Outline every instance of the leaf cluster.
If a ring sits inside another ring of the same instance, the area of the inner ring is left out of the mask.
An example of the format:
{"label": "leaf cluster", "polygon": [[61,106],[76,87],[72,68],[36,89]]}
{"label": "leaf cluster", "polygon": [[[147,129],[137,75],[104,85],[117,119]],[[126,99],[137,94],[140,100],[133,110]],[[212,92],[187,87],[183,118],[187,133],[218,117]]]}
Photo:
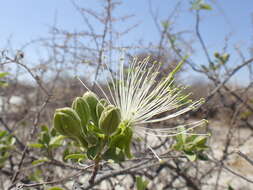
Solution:
{"label": "leaf cluster", "polygon": [[[183,152],[187,158],[191,161],[194,161],[198,159],[201,160],[207,160],[208,158],[204,153],[205,150],[208,149],[208,146],[206,145],[207,141],[207,136],[192,135],[188,135],[184,133],[182,133],[175,136],[176,143],[171,147],[175,150]],[[186,129],[182,128],[181,131],[183,131]]]}
{"label": "leaf cluster", "polygon": [[9,157],[10,156],[10,152],[14,147],[15,142],[15,138],[6,131],[4,130],[0,130],[0,168],[4,166],[5,162]]}
{"label": "leaf cluster", "polygon": [[0,72],[0,87],[4,87],[8,86],[8,83],[4,80],[4,76],[5,77],[10,74],[7,72]]}
{"label": "leaf cluster", "polygon": [[62,108],[56,110],[54,118],[54,129],[64,136],[73,141],[76,146],[80,148],[81,152],[71,154],[66,150],[65,159],[73,159],[79,161],[86,158],[90,160],[112,160],[115,162],[119,162],[132,157],[130,149],[130,146],[132,138],[132,130],[127,123],[121,122],[121,118],[119,109],[113,105],[111,105],[104,99],[99,99],[94,93],[88,92],[81,97],[77,97],[73,102],[71,108]]}
{"label": "leaf cluster", "polygon": [[[65,137],[56,133],[58,132],[54,129],[50,130],[47,125],[42,125],[41,127],[41,131],[36,143],[33,143],[29,144],[29,148],[30,147],[43,150],[43,151],[47,152],[47,156],[50,157],[52,156],[52,151],[57,148],[61,146]],[[38,164],[37,161],[36,164]]]}

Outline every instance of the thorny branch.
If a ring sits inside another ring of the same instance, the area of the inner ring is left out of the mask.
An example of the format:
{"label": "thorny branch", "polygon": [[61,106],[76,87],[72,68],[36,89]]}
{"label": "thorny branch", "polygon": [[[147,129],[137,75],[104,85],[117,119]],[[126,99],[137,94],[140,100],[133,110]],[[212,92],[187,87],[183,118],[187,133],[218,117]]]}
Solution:
{"label": "thorny branch", "polygon": [[[154,141],[146,138],[140,143],[134,143],[133,149],[137,158],[125,161],[124,164],[114,164],[104,163],[102,168],[96,172],[97,177],[89,184],[83,182],[94,174],[93,165],[81,166],[76,163],[61,161],[59,156],[63,151],[60,147],[47,162],[31,166],[31,162],[45,157],[44,152],[33,149],[27,146],[39,136],[39,126],[46,122],[47,126],[52,126],[51,122],[53,110],[64,105],[68,106],[73,97],[80,96],[83,92],[78,83],[65,76],[66,70],[74,73],[78,72],[80,64],[86,69],[95,65],[94,75],[95,81],[99,76],[103,62],[103,54],[110,53],[110,62],[113,57],[112,51],[121,49],[121,47],[116,47],[115,42],[120,35],[126,34],[136,26],[125,29],[122,33],[114,31],[116,21],[123,22],[130,17],[113,18],[115,9],[120,3],[112,0],[104,0],[103,5],[103,10],[101,14],[93,10],[81,7],[75,1],[71,2],[81,16],[84,22],[84,26],[87,30],[71,32],[61,29],[56,26],[52,27],[52,38],[46,38],[35,40],[28,44],[43,43],[52,53],[48,60],[42,60],[33,68],[24,63],[22,51],[14,58],[1,54],[5,57],[0,64],[1,69],[8,69],[9,64],[18,66],[15,79],[16,85],[14,90],[8,91],[8,88],[1,90],[1,96],[5,97],[2,107],[9,106],[7,111],[1,112],[0,125],[12,135],[16,140],[18,148],[10,152],[12,156],[8,158],[6,167],[0,167],[1,183],[9,181],[9,189],[20,187],[37,187],[58,184],[64,187],[68,181],[73,180],[79,182],[82,189],[89,189],[97,187],[103,182],[111,189],[115,189],[119,186],[127,188],[134,188],[136,184],[136,177],[141,176],[149,181],[149,189],[157,189],[159,184],[163,184],[163,189],[204,189],[208,186],[212,189],[224,189],[222,172],[237,178],[232,179],[248,182],[249,186],[253,183],[252,179],[245,174],[237,172],[234,165],[229,163],[235,154],[240,156],[246,162],[253,166],[252,158],[245,154],[243,148],[251,143],[253,126],[252,121],[253,106],[252,101],[252,66],[253,58],[245,56],[241,50],[237,49],[241,62],[234,66],[226,64],[215,70],[214,67],[215,61],[210,53],[206,39],[201,33],[200,27],[202,19],[201,10],[196,11],[194,34],[206,58],[207,64],[200,65],[198,61],[190,58],[185,61],[195,73],[201,74],[208,81],[199,92],[206,92],[205,96],[207,103],[202,107],[209,112],[202,112],[210,122],[210,130],[213,134],[214,139],[222,151],[218,155],[216,148],[210,144],[210,155],[208,161],[188,162],[183,154],[167,148],[172,146],[175,140],[158,138]],[[168,53],[168,57],[184,58],[189,51],[178,43],[183,37],[177,38],[178,34],[182,35],[184,32],[180,31],[176,33],[173,24],[168,27],[162,27],[159,15],[154,12],[153,6],[149,0],[151,15],[160,34],[160,38],[155,46],[145,47],[141,44],[125,45],[127,49],[136,49],[155,53],[158,61],[167,60],[162,57]],[[231,84],[235,76],[244,69],[250,71],[249,84],[239,85]],[[18,80],[20,68],[36,82],[36,86],[21,84]],[[162,164],[157,162],[147,149],[147,143],[157,142],[153,147],[166,161]],[[163,23],[173,23],[175,16],[180,13],[181,0],[168,15]],[[11,101],[12,96],[25,93],[26,101],[17,108]],[[41,182],[33,180],[29,177],[34,175],[38,169],[42,172]],[[102,30],[98,31],[91,21],[92,18],[102,25]],[[56,72],[52,78],[46,79],[50,72]],[[197,119],[191,115],[181,120]],[[222,133],[222,139],[216,139],[218,133]],[[207,70],[203,69],[202,65],[210,65]],[[161,125],[172,125],[175,123],[161,123]],[[215,183],[208,182],[210,178],[214,179]],[[93,45],[85,45],[88,40]],[[9,88],[13,88],[11,81]],[[24,120],[24,113],[28,112]],[[234,149],[241,149],[238,153]],[[222,50],[227,52],[227,47]],[[194,88],[199,88],[197,83]],[[17,114],[22,113],[22,118]],[[232,63],[231,58],[227,62]],[[218,120],[219,124],[213,124]],[[31,126],[28,130],[25,126]]]}

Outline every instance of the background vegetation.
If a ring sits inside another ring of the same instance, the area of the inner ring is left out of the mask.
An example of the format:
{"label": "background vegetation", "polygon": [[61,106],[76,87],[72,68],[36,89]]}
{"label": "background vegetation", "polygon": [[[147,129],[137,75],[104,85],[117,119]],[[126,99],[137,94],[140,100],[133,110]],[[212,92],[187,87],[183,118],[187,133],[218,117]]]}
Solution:
{"label": "background vegetation", "polygon": [[[206,2],[198,0],[189,3],[189,11],[194,17],[194,27],[188,31],[178,30],[175,24],[180,13],[181,0],[176,4],[173,10],[168,10],[168,15],[166,19],[160,18],[152,6],[152,0],[148,1],[150,9],[150,14],[159,33],[159,39],[154,43],[146,45],[141,42],[128,46],[118,43],[120,39],[126,38],[130,32],[134,32],[140,23],[130,25],[122,31],[116,24],[124,25],[133,15],[121,15],[116,17],[114,14],[123,2],[111,0],[102,0],[99,8],[86,7],[81,3],[72,1],[72,5],[83,20],[84,29],[79,31],[70,31],[54,26],[50,27],[49,37],[34,40],[17,49],[11,48],[11,42],[1,50],[0,67],[0,189],[124,189],[192,189],[196,190],[205,189],[217,190],[222,189],[253,189],[253,158],[252,145],[253,125],[252,120],[253,110],[252,87],[253,81],[252,66],[253,58],[250,53],[243,51],[229,42],[230,36],[225,37],[224,43],[216,42],[220,48],[214,51],[209,48],[205,42],[206,34],[200,31],[206,12],[214,10],[213,5],[216,1]],[[134,151],[134,158],[119,164],[105,162],[93,184],[87,183],[93,171],[93,163],[82,159],[80,155],[72,156],[78,151],[71,141],[65,140],[52,131],[52,124],[53,114],[56,108],[69,106],[76,96],[81,96],[85,91],[82,85],[74,76],[78,76],[90,86],[95,92],[99,92],[93,81],[99,81],[103,86],[103,79],[106,75],[103,69],[105,62],[109,63],[110,70],[114,71],[122,48],[127,52],[127,59],[131,60],[133,56],[137,56],[141,59],[149,55],[152,60],[162,62],[161,73],[161,78],[175,67],[175,65],[187,55],[190,55],[183,69],[177,76],[177,83],[185,83],[190,86],[188,90],[193,93],[192,98],[197,99],[204,97],[207,101],[201,108],[170,122],[164,122],[160,124],[168,126],[202,118],[209,120],[209,125],[200,132],[213,134],[207,141],[209,147],[204,154],[194,158],[186,154],[185,147],[179,145],[179,140],[172,138],[154,138],[146,137],[144,142],[134,142],[132,146]],[[29,52],[25,49],[33,44],[37,44],[47,53],[34,63],[28,61]],[[159,163],[147,146],[148,142],[164,159],[165,163]],[[201,62],[193,56],[196,50],[192,41],[200,46],[197,50],[203,53],[205,60]],[[235,76],[242,71],[245,76],[243,82],[236,83]],[[227,50],[233,48],[233,55]],[[219,35],[219,27],[216,34]]]}

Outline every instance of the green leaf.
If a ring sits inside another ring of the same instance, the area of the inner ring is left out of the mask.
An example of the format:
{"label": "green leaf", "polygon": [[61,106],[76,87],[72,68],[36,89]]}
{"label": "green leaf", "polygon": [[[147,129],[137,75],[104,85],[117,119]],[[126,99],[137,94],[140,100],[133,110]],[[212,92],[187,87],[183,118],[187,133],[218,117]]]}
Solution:
{"label": "green leaf", "polygon": [[122,134],[118,134],[120,135],[114,135],[111,139],[109,146],[112,148],[114,148],[118,147],[122,149],[124,148],[125,140],[125,136]]}
{"label": "green leaf", "polygon": [[38,159],[40,160],[36,160],[32,162],[32,165],[37,165],[41,163],[46,162],[49,160],[47,159]]}
{"label": "green leaf", "polygon": [[128,158],[132,158],[131,149],[131,142],[133,134],[133,132],[131,128],[129,127],[127,127],[125,133],[126,134],[125,141],[125,146],[124,151],[126,155]]}
{"label": "green leaf", "polygon": [[198,156],[194,153],[192,152],[185,152],[187,158],[191,161],[195,161],[197,157]]}
{"label": "green leaf", "polygon": [[97,137],[94,133],[88,132],[86,136],[85,137],[85,141],[86,141],[91,145],[96,145],[97,141],[98,143],[98,138]]}
{"label": "green leaf", "polygon": [[[178,135],[175,137],[177,143],[174,145],[173,144],[173,149],[177,150],[180,151],[178,150],[183,150],[186,142],[187,142],[187,138],[186,134],[182,133]],[[182,126],[179,130],[179,132],[181,132],[185,130],[184,126],[183,128]]]}
{"label": "green leaf", "polygon": [[0,139],[5,136],[8,135],[8,132],[4,130],[2,131],[0,131]]}
{"label": "green leaf", "polygon": [[50,137],[48,133],[44,132],[42,134],[42,142],[47,145],[49,145],[50,139]]}
{"label": "green leaf", "polygon": [[147,187],[149,182],[147,180],[143,180],[142,177],[138,176],[137,178],[136,176],[136,182],[137,190],[145,190]]}
{"label": "green leaf", "polygon": [[46,190],[65,190],[63,188],[59,187],[52,187],[48,189]]}
{"label": "green leaf", "polygon": [[43,144],[37,143],[31,143],[33,144],[29,144],[28,146],[34,148],[43,148],[45,146]]}
{"label": "green leaf", "polygon": [[212,10],[212,7],[208,4],[200,4],[200,9],[207,10]]}
{"label": "green leaf", "polygon": [[1,72],[0,74],[0,78],[2,78],[10,74],[7,72]]}
{"label": "green leaf", "polygon": [[65,162],[66,161],[65,157],[70,154],[69,147],[69,145],[63,152],[62,156],[62,160]]}
{"label": "green leaf", "polygon": [[117,163],[121,162],[125,160],[125,156],[122,150],[118,148],[114,148],[116,147],[112,148],[111,148],[106,151],[102,156],[104,160],[112,160],[116,163]]}
{"label": "green leaf", "polygon": [[228,190],[234,190],[234,189],[230,184],[228,187]]}
{"label": "green leaf", "polygon": [[177,143],[173,145],[172,148],[173,149],[179,151],[183,149],[183,145],[182,147],[183,144],[181,143]]}
{"label": "green leaf", "polygon": [[196,0],[192,2],[192,7],[190,7],[194,10],[212,10],[212,9],[211,5],[208,4],[203,1],[205,0]]}
{"label": "green leaf", "polygon": [[51,128],[50,133],[51,136],[57,136],[57,130],[56,132],[55,128]]}
{"label": "green leaf", "polygon": [[43,132],[47,132],[48,134],[49,130],[49,129],[47,125],[43,125],[42,124],[41,129]]}
{"label": "green leaf", "polygon": [[111,148],[116,148],[116,147],[124,151],[124,153],[128,158],[132,158],[131,150],[130,146],[131,146],[132,137],[133,133],[131,128],[126,126],[125,124],[120,124],[120,125],[117,132],[111,138],[109,146]]}
{"label": "green leaf", "polygon": [[12,136],[9,140],[9,144],[12,145],[14,145],[16,141],[17,140],[13,137]]}
{"label": "green leaf", "polygon": [[191,136],[187,136],[186,141],[186,143],[189,143],[190,141],[190,143],[194,141],[198,136],[196,135],[189,135]]}
{"label": "green leaf", "polygon": [[9,158],[10,155],[6,152],[3,156],[0,157],[0,167],[4,166],[5,161]]}
{"label": "green leaf", "polygon": [[87,154],[88,159],[93,160],[94,160],[101,150],[101,145],[99,143],[95,146],[93,146],[89,148],[88,147]]}
{"label": "green leaf", "polygon": [[81,160],[87,159],[85,158],[87,157],[83,154],[70,154],[66,156],[65,155],[64,160],[72,159]]}
{"label": "green leaf", "polygon": [[205,136],[199,136],[197,137],[196,137],[192,143],[196,146],[201,146],[205,145],[207,141],[207,137]]}
{"label": "green leaf", "polygon": [[62,144],[62,140],[66,137],[65,136],[59,135],[60,136],[56,136],[50,139],[49,146],[51,147],[60,146]]}
{"label": "green leaf", "polygon": [[0,86],[4,87],[8,86],[8,83],[4,81],[0,81]]}
{"label": "green leaf", "polygon": [[208,161],[209,159],[209,157],[205,154],[203,153],[199,153],[197,156],[198,159],[204,161]]}

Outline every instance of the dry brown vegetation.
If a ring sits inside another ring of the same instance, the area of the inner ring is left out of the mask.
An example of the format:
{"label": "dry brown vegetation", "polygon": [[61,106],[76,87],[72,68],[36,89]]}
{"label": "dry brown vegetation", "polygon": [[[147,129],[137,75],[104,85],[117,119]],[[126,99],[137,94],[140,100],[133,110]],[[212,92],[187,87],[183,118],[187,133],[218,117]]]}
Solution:
{"label": "dry brown vegetation", "polygon": [[[112,18],[112,13],[120,4],[111,0],[103,0],[104,14],[95,14],[84,7],[74,4],[87,26],[85,30],[79,33],[73,33],[53,26],[51,30],[52,39],[41,39],[37,43],[44,44],[46,48],[52,55],[34,64],[27,64],[26,55],[30,52],[16,51],[10,53],[3,50],[0,65],[0,69],[10,73],[5,79],[8,83],[8,87],[0,87],[0,130],[7,130],[16,140],[15,146],[8,151],[9,155],[4,164],[0,166],[0,189],[46,189],[53,186],[58,186],[67,189],[78,187],[77,189],[135,189],[137,176],[141,176],[149,183],[146,189],[192,189],[196,190],[205,189],[215,190],[228,189],[253,189],[253,154],[252,149],[253,121],[253,104],[252,100],[253,90],[252,86],[253,82],[251,70],[253,58],[241,56],[241,62],[234,66],[227,66],[226,62],[233,61],[229,59],[216,68],[214,68],[216,57],[210,54],[202,38],[202,34],[199,30],[201,11],[196,10],[196,31],[193,31],[197,40],[202,46],[202,51],[206,52],[207,64],[206,68],[198,64],[198,60],[187,59],[184,68],[179,75],[183,75],[190,70],[204,76],[205,80],[200,79],[194,82],[188,90],[193,93],[192,98],[197,99],[204,97],[207,101],[201,108],[179,119],[160,125],[170,125],[179,122],[205,118],[209,120],[209,124],[203,131],[213,133],[209,141],[208,160],[202,161],[190,162],[182,153],[169,149],[174,142],[173,138],[154,138],[146,137],[144,142],[134,142],[133,147],[135,158],[118,165],[117,164],[103,163],[103,167],[94,184],[87,183],[92,171],[92,162],[85,162],[81,165],[70,161],[64,162],[61,155],[68,144],[64,144],[53,152],[48,152],[31,148],[28,144],[36,142],[40,134],[42,125],[47,125],[52,128],[52,119],[55,108],[69,106],[76,96],[81,96],[86,90],[74,76],[79,76],[84,82],[88,83],[90,88],[99,93],[99,91],[93,82],[94,80],[103,81],[103,56],[107,55],[112,72],[117,61],[111,54],[119,54],[122,47],[117,47],[113,37],[120,34],[111,26],[117,21],[128,19],[127,15],[122,19]],[[141,58],[150,55],[152,60],[156,60],[163,63],[161,70],[161,77],[173,68],[186,54],[190,45],[180,38],[176,39],[184,45],[177,47],[173,40],[176,35],[172,30],[159,24],[160,40],[155,47],[144,47],[140,44],[127,48],[129,61],[133,55]],[[233,76],[244,68],[248,69],[250,74],[248,84],[243,86],[235,85],[233,81]],[[150,144],[159,154],[163,154],[165,162],[159,163],[147,147],[146,143]],[[103,27],[102,33],[95,30],[89,21],[90,17],[94,19]],[[48,160],[31,166],[32,161],[44,158],[48,155]],[[130,26],[121,35],[127,35],[128,31],[134,30],[136,26]],[[91,46],[86,46],[84,39],[94,42]],[[151,12],[156,23],[160,23],[159,19]],[[175,13],[171,13],[167,21],[168,23]],[[138,45],[139,53],[134,51]]]}

